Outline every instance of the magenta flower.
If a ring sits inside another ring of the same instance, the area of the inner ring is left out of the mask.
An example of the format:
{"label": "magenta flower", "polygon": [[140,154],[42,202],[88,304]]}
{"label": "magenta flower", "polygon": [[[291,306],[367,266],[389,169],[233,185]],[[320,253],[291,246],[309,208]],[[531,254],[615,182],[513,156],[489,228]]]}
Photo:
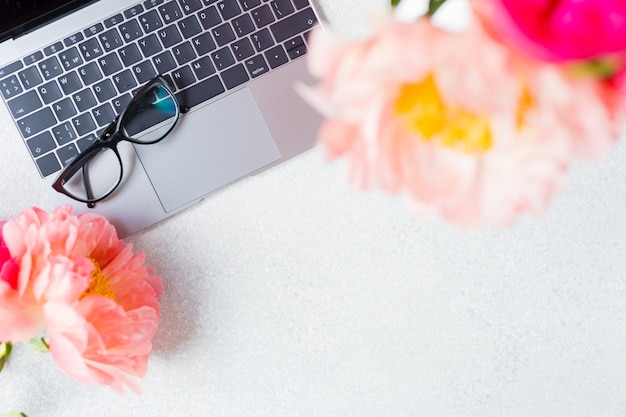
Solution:
{"label": "magenta flower", "polygon": [[603,58],[607,55],[623,53],[626,49],[626,0],[487,0],[493,7],[493,15],[488,18],[496,28],[508,39],[530,54],[539,58],[554,61],[582,60]]}

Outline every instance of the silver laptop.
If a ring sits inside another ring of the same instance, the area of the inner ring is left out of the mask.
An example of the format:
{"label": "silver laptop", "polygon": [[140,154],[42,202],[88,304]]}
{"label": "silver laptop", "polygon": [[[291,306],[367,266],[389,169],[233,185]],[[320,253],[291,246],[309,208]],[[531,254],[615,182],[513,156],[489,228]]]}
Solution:
{"label": "silver laptop", "polygon": [[[294,92],[293,85],[298,79],[309,83],[304,56],[307,50],[307,36],[318,21],[318,15],[308,0],[22,0],[0,2],[0,84],[2,99],[12,117],[37,170],[42,178],[42,188],[49,192],[54,205],[73,204],[76,213],[94,211],[107,217],[124,237],[182,210],[217,190],[246,176],[257,173],[312,147],[320,119]],[[119,148],[124,174],[119,187],[108,197],[91,208],[53,190],[51,186],[62,169],[98,137],[124,109],[137,89],[157,75],[163,75],[181,105],[188,109],[168,136],[158,143],[144,146],[121,141]]]}

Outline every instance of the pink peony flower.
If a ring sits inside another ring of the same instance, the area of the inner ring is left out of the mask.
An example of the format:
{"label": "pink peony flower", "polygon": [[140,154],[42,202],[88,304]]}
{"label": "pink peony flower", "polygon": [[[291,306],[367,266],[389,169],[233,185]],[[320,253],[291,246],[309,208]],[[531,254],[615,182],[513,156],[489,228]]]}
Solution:
{"label": "pink peony flower", "polygon": [[605,152],[615,139],[617,130],[614,112],[596,84],[589,80],[570,78],[553,66],[531,61],[515,54],[487,34],[480,22],[475,20],[469,31],[459,34],[448,33],[432,26],[426,18],[413,23],[401,23],[389,20],[368,40],[344,41],[328,31],[316,30],[310,38],[309,64],[311,72],[322,81],[313,88],[299,87],[301,94],[327,118],[319,133],[319,139],[330,159],[344,157],[349,160],[351,181],[361,187],[381,187],[391,192],[407,194],[419,208],[439,212],[450,221],[463,225],[474,225],[482,221],[508,225],[521,212],[539,213],[544,209],[551,195],[561,186],[568,163],[574,154],[594,158]]}
{"label": "pink peony flower", "polygon": [[[35,208],[24,210],[17,218],[5,222],[2,229],[3,250],[6,261],[3,266],[3,278],[0,282],[0,340],[15,343],[28,341],[44,329],[44,319],[43,306],[50,300],[73,302],[88,288],[93,264],[85,254],[89,254],[84,248],[96,237],[93,224],[79,221],[76,217],[72,216],[69,208],[59,209],[50,214]],[[5,268],[9,271],[7,280],[4,272]],[[100,223],[106,222],[103,218]]]}
{"label": "pink peony flower", "polygon": [[626,0],[530,0],[526,1],[510,0],[487,0],[493,7],[493,14],[490,18],[494,26],[510,40],[529,53],[539,58],[555,61],[580,60],[601,57],[608,54],[623,53],[626,49]]}
{"label": "pink peony flower", "polygon": [[[9,254],[4,253],[0,244],[0,260],[10,259],[3,264],[0,285],[0,340],[13,341],[27,340],[45,327],[48,333],[51,355],[63,372],[82,382],[109,386],[122,393],[125,385],[138,392],[137,378],[144,376],[152,338],[157,331],[160,312],[158,300],[162,289],[161,279],[143,265],[145,254],[132,254],[132,247],[118,237],[114,227],[103,217],[92,214],[74,216],[70,206],[58,208],[49,214],[35,208],[26,210],[20,216],[5,223],[2,233]],[[19,272],[14,276],[10,271],[17,268]]]}

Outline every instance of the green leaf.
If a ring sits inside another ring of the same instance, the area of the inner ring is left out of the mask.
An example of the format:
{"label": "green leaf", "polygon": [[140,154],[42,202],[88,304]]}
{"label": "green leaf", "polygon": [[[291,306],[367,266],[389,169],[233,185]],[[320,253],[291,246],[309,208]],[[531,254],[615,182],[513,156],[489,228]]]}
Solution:
{"label": "green leaf", "polygon": [[49,346],[48,344],[43,337],[36,337],[25,343],[29,346],[34,350],[38,352],[44,353],[48,353],[49,351]]}
{"label": "green leaf", "polygon": [[1,372],[12,351],[12,344],[8,343],[0,343],[0,372]]}
{"label": "green leaf", "polygon": [[575,72],[573,73],[585,76],[590,76],[607,79],[613,77],[617,72],[619,67],[617,63],[608,59],[603,60],[601,59],[595,59],[597,60],[592,60],[574,63],[569,67]]}
{"label": "green leaf", "polygon": [[446,0],[429,0],[429,3],[427,15],[429,16],[433,16],[436,12],[443,4]]}
{"label": "green leaf", "polygon": [[3,417],[27,417],[25,414],[14,411],[10,411],[2,416]]}
{"label": "green leaf", "polygon": [[391,0],[391,5],[395,7],[396,6],[400,3],[400,0]]}

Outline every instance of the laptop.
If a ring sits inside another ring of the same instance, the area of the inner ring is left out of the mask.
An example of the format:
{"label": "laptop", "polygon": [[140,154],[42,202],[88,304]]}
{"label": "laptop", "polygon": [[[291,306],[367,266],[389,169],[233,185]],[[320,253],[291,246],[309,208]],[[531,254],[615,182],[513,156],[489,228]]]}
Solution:
{"label": "laptop", "polygon": [[[256,174],[313,147],[321,119],[294,91],[296,81],[312,82],[306,69],[307,35],[318,22],[318,13],[308,0],[0,0],[0,94],[30,157],[54,206],[72,204],[76,213],[96,212],[108,218],[117,227],[120,236],[127,236],[181,211],[220,189],[247,176]],[[91,208],[53,190],[51,186],[63,167],[91,144],[125,107],[133,93],[157,74],[166,78],[181,105],[188,109],[168,136],[157,144],[141,145],[124,142],[118,144],[125,176],[113,194]]]}

